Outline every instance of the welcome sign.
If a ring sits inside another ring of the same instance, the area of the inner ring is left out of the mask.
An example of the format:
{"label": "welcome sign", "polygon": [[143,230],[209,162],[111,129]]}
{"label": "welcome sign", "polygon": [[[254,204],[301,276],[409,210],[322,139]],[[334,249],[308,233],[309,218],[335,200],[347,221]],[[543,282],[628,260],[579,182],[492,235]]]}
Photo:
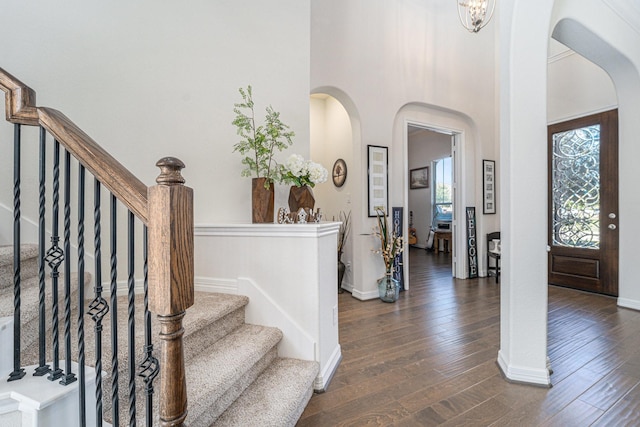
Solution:
{"label": "welcome sign", "polygon": [[476,236],[476,222],[475,207],[467,207],[466,210],[467,234],[467,248],[469,271],[469,278],[474,278],[478,277],[477,243]]}
{"label": "welcome sign", "polygon": [[[403,207],[392,207],[392,215],[393,229],[396,236],[403,237]],[[403,291],[405,290],[404,285],[403,262],[403,254],[402,252],[395,256],[394,260],[393,273],[394,278],[399,281],[400,290]]]}

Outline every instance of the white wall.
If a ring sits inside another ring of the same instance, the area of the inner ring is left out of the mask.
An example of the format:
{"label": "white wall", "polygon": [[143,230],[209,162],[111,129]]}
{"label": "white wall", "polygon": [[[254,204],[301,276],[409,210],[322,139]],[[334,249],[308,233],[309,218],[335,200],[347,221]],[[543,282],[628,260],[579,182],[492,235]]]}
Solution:
{"label": "white wall", "polygon": [[[359,138],[354,138],[356,156],[366,160],[366,145],[388,146],[390,171],[389,190],[389,206],[406,206],[407,173],[404,126],[408,114],[400,114],[406,105],[418,105],[436,119],[434,127],[442,125],[438,120],[464,122],[464,141],[470,148],[464,166],[468,175],[463,206],[472,206],[481,199],[480,172],[479,167],[483,158],[497,159],[498,140],[494,120],[497,109],[494,81],[495,63],[495,23],[490,24],[477,34],[470,34],[460,26],[455,6],[447,1],[421,2],[406,0],[391,2],[380,0],[324,0],[312,2],[311,45],[311,91],[334,89],[330,94],[342,102],[350,116],[358,116]],[[365,299],[377,297],[375,282],[383,273],[383,263],[372,251],[376,242],[370,235],[375,219],[367,217],[366,162],[355,165],[354,171],[356,183],[355,194],[362,209],[354,213],[354,296]],[[487,228],[495,229],[497,215],[479,216],[478,221],[479,234]]]}
{"label": "white wall", "polygon": [[615,88],[611,79],[604,70],[575,52],[553,39],[550,39],[549,48],[548,82],[547,87],[547,112],[549,124],[592,114],[598,112],[612,109],[617,107],[617,98]]}
{"label": "white wall", "polygon": [[[237,137],[232,124],[234,103],[240,101],[239,87],[253,85],[256,107],[263,117],[266,105],[271,104],[296,133],[295,146],[278,156],[281,160],[294,151],[308,157],[309,147],[310,0],[197,0],[186,3],[145,0],[133,2],[119,0],[103,3],[63,0],[57,2],[5,0],[0,17],[0,37],[7,42],[0,44],[0,65],[36,90],[39,104],[61,110],[147,184],[152,185],[158,173],[155,162],[162,157],[173,154],[187,165],[183,173],[189,186],[195,189],[195,222],[250,222],[250,179],[240,177],[240,155],[231,151]],[[11,207],[11,168],[6,166],[11,156],[0,156],[0,202]],[[286,191],[282,187],[277,194],[276,206],[286,204]],[[11,140],[10,128],[2,127],[1,140]]]}
{"label": "white wall", "polygon": [[429,166],[429,188],[417,189],[410,189],[408,195],[408,207],[409,211],[413,211],[413,223],[418,239],[417,246],[425,248],[429,230],[432,224],[433,211],[432,210],[432,194],[435,190],[433,180],[432,161],[451,156],[451,142],[452,136],[431,131],[425,129],[409,136],[408,147],[408,170],[425,167]]}

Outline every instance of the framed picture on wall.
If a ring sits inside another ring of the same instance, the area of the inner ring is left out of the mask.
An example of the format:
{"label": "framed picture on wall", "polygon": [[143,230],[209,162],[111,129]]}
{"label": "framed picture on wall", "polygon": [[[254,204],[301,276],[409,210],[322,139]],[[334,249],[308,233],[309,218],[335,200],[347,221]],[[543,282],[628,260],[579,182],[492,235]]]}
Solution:
{"label": "framed picture on wall", "polygon": [[373,217],[377,216],[377,210],[383,210],[387,215],[389,214],[388,205],[388,147],[368,145],[368,216]]}
{"label": "framed picture on wall", "polygon": [[495,161],[491,160],[483,160],[483,214],[496,214],[496,180]]}
{"label": "framed picture on wall", "polygon": [[410,174],[409,178],[410,182],[410,189],[416,189],[429,188],[429,167],[423,167],[419,168],[410,170]]}

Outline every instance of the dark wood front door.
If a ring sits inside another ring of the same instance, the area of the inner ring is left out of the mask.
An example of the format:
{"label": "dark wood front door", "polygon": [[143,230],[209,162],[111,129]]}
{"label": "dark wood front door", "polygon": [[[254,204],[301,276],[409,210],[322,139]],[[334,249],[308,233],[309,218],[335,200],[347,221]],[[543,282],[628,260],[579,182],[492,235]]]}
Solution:
{"label": "dark wood front door", "polygon": [[618,121],[617,109],[548,126],[549,162],[549,283],[614,296],[618,295]]}

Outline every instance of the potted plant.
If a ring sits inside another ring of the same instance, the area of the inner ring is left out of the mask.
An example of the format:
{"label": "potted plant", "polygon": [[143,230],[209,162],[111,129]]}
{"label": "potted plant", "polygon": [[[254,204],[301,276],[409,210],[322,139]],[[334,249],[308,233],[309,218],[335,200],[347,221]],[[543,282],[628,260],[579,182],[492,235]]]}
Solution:
{"label": "potted plant", "polygon": [[280,119],[280,113],[275,111],[270,105],[266,108],[266,115],[263,125],[257,125],[252,94],[252,88],[250,84],[246,89],[240,87],[239,91],[242,97],[242,102],[234,104],[235,118],[232,123],[237,129],[237,133],[242,139],[234,145],[234,152],[239,152],[243,157],[241,163],[245,166],[241,173],[242,176],[252,177],[252,222],[257,223],[269,223],[274,221],[274,193],[273,184],[280,181],[279,169],[274,158],[275,150],[281,151],[293,144],[292,139],[295,135],[288,125],[284,124]]}
{"label": "potted plant", "polygon": [[291,185],[288,202],[289,206],[291,212],[296,212],[301,208],[312,210],[314,209],[315,199],[311,189],[317,184],[327,181],[328,171],[321,164],[306,160],[300,155],[296,154],[292,154],[280,168],[280,175],[283,182]]}
{"label": "potted plant", "polygon": [[399,296],[399,284],[397,280],[393,278],[393,267],[395,258],[403,251],[403,238],[397,234],[396,230],[389,228],[385,210],[376,210],[378,228],[374,230],[374,234],[380,241],[380,249],[374,251],[382,256],[385,266],[385,276],[378,280],[378,285],[379,295],[382,301],[387,302],[395,302]]}

